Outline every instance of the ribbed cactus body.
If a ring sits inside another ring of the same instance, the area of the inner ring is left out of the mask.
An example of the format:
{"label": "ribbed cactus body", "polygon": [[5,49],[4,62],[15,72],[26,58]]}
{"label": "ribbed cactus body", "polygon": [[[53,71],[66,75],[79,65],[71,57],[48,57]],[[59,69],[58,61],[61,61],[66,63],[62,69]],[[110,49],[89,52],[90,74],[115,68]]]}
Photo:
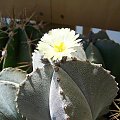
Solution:
{"label": "ribbed cactus body", "polygon": [[[104,115],[109,112],[109,107],[116,96],[118,91],[117,84],[115,81],[115,77],[111,75],[109,71],[105,69],[99,64],[90,63],[86,60],[86,56],[82,46],[78,46],[81,48],[76,49],[77,51],[73,56],[77,57],[75,58],[67,59],[63,59],[59,61],[49,61],[46,59],[44,59],[40,52],[35,50],[31,59],[31,52],[34,48],[34,46],[31,46],[31,42],[29,39],[31,38],[32,42],[38,43],[34,39],[38,39],[41,35],[38,30],[34,30],[30,25],[25,28],[20,28],[16,29],[13,33],[17,33],[9,37],[10,38],[5,46],[7,53],[3,58],[3,67],[13,66],[14,67],[20,67],[18,64],[26,63],[33,64],[33,71],[28,74],[20,69],[14,68],[7,68],[3,69],[0,73],[0,119],[3,120],[64,120],[106,120]],[[92,62],[100,63],[104,64],[102,57],[102,50],[98,49],[92,44],[91,45],[88,51],[88,59],[92,57]],[[26,71],[31,66],[25,68]],[[97,41],[96,44],[97,47]],[[115,48],[118,49],[118,47]]]}
{"label": "ribbed cactus body", "polygon": [[19,26],[15,25],[14,26],[12,29],[12,31],[8,26],[8,30],[5,31],[1,29],[0,32],[0,44],[1,56],[0,66],[1,70],[8,67],[17,67],[27,71],[28,73],[32,72],[32,61],[31,56],[32,58],[32,53],[34,50],[38,42],[42,36],[43,33],[42,32],[31,25],[27,25],[23,26],[22,25],[18,27]]}

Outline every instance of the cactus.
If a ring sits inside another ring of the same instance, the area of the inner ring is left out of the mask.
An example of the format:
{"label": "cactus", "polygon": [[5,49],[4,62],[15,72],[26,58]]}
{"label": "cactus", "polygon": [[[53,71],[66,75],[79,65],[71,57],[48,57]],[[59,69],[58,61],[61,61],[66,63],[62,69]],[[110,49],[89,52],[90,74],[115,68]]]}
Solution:
{"label": "cactus", "polygon": [[[85,51],[88,59],[90,62],[102,64],[104,68],[110,70],[112,75],[113,75],[117,78],[114,79],[119,83],[118,85],[119,89],[120,88],[119,84],[120,84],[120,62],[119,64],[120,58],[120,54],[119,56],[120,50],[120,45],[117,43],[111,40],[110,39],[106,33],[105,31],[99,31],[101,32],[94,34],[92,31],[91,34],[88,39],[87,42],[88,43],[87,48],[85,46]],[[111,111],[114,111],[114,112],[111,112],[110,113],[111,119],[119,119],[119,117],[120,115],[117,113],[117,110],[115,110],[113,110],[117,108],[116,107],[117,105],[118,107],[117,107],[119,110],[119,105],[117,101],[117,103],[112,105],[111,107]],[[120,98],[120,90],[117,97],[116,98],[116,99]],[[82,42],[87,43],[85,42],[83,42],[87,40],[83,39],[85,40]],[[116,113],[115,112],[115,111],[116,111]],[[118,116],[115,116],[116,115]]]}
{"label": "cactus", "polygon": [[44,69],[39,70],[38,68],[37,70],[32,73],[29,75],[27,77],[25,81],[25,82],[20,85],[20,89],[18,95],[17,102],[19,111],[25,116],[29,119],[32,120],[48,120],[50,119],[49,112],[49,103],[48,105],[50,85],[50,80],[49,76],[47,76]]}
{"label": "cactus", "polygon": [[92,44],[94,43],[90,43],[86,50],[86,55],[88,60],[92,63],[100,64],[101,63],[105,68],[105,65],[102,57],[100,52],[99,51],[96,47],[96,46]]}
{"label": "cactus", "polygon": [[[2,28],[1,27],[0,34],[0,45],[1,57],[0,68],[1,70],[8,67],[17,67],[27,71],[28,73],[32,72],[32,61],[31,56],[32,58],[32,52],[33,52],[35,48],[37,43],[42,36],[43,33],[39,30],[34,27],[33,25],[26,24],[20,23],[22,24],[13,23],[15,24],[11,27],[12,26],[7,26],[5,30]],[[13,22],[15,22],[14,20]]]}
{"label": "cactus", "polygon": [[114,75],[115,76],[118,83],[120,83],[120,79],[119,81],[120,75],[120,62],[119,64],[120,58],[120,54],[119,56],[120,50],[120,45],[111,40],[110,39],[106,33],[105,31],[101,31],[95,34],[93,32],[92,35],[89,36],[89,44],[85,51],[86,51],[86,53],[88,60],[90,60],[91,63],[91,57],[93,58],[92,61],[93,63],[97,63],[102,64],[104,68],[110,70],[112,75]]}
{"label": "cactus", "polygon": [[22,114],[21,116],[17,111],[15,101],[14,102],[15,98],[17,89],[16,90],[17,85],[12,83],[12,84],[8,82],[9,83],[5,82],[0,82],[0,92],[1,90],[0,97],[0,110],[1,116],[0,114],[0,119],[5,120],[9,120],[7,119],[14,120],[24,120],[24,118],[22,118]]}
{"label": "cactus", "polygon": [[19,86],[20,83],[23,82],[26,76],[26,72],[23,71],[19,69],[11,68],[7,68],[3,70],[2,70],[0,74],[0,93],[1,91],[0,96],[0,119],[3,120],[25,120],[25,118],[17,111],[15,99],[16,99],[16,97]]}
{"label": "cactus", "polygon": [[[5,94],[6,97],[6,93],[10,94],[14,91],[14,99],[13,99],[9,97],[10,100],[16,102],[16,108],[14,108],[17,114],[17,118],[14,118],[15,120],[19,120],[18,119],[19,113],[21,113],[23,117],[24,116],[29,120],[50,120],[50,119],[54,120],[54,119],[58,120],[70,118],[72,120],[76,119],[77,120],[96,120],[104,114],[107,112],[103,112],[105,108],[106,108],[110,105],[114,98],[117,94],[117,86],[114,80],[113,76],[112,76],[105,70],[101,67],[97,65],[94,65],[88,62],[84,61],[69,61],[71,62],[62,63],[58,69],[58,71],[54,70],[52,66],[50,65],[45,65],[43,66],[45,67],[36,69],[35,71],[27,75],[26,73],[16,69],[12,68],[8,68],[4,70],[0,73],[0,85],[3,86],[7,85],[11,90],[9,90],[10,93],[8,93],[6,86],[2,98]],[[7,119],[8,117],[10,120],[14,120],[13,119],[14,115],[15,114],[7,114]],[[19,118],[21,120],[26,119],[24,118]],[[3,87],[1,87],[2,92],[3,91]],[[9,106],[12,103],[8,103]],[[15,95],[16,93],[16,97],[15,99]],[[0,96],[0,100],[2,99]],[[50,110],[50,115],[49,113]]]}
{"label": "cactus", "polygon": [[[110,75],[110,71],[106,70],[99,64],[90,63],[86,59],[85,53],[81,45],[78,48],[78,45],[74,54],[72,53],[73,58],[69,59],[66,57],[64,57],[60,60],[53,61],[48,59],[44,58],[40,51],[35,50],[32,57],[33,71],[29,74],[19,69],[15,68],[7,68],[3,69],[0,73],[0,90],[3,92],[0,95],[0,103],[3,107],[0,107],[0,119],[5,120],[7,119],[12,120],[70,120],[105,120],[107,119],[104,115],[109,112],[109,107],[116,96],[118,91],[117,84],[114,76]],[[61,48],[63,45],[60,44]]]}

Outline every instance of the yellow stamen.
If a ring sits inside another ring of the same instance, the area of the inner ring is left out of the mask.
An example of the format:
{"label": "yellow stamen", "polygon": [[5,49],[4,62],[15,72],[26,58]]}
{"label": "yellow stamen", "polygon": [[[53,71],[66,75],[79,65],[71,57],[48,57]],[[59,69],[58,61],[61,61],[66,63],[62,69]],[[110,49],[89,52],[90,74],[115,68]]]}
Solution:
{"label": "yellow stamen", "polygon": [[56,52],[63,52],[66,48],[65,43],[60,41],[56,42],[58,43],[55,43],[53,47]]}

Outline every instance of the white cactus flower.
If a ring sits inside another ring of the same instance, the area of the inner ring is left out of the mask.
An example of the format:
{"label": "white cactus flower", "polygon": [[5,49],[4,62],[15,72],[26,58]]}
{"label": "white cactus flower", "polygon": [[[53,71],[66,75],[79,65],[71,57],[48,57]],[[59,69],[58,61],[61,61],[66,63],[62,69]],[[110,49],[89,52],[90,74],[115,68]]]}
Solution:
{"label": "white cactus flower", "polygon": [[73,53],[77,52],[77,51],[76,47],[80,46],[81,48],[81,46],[78,42],[82,41],[80,40],[82,39],[76,39],[80,36],[78,34],[76,35],[74,30],[70,30],[69,28],[63,28],[61,29],[53,29],[46,34],[41,38],[41,40],[38,45],[37,48],[39,51],[39,52],[43,54],[43,57],[53,61],[56,60],[60,60],[63,58],[61,57],[67,56],[67,58],[76,57]]}

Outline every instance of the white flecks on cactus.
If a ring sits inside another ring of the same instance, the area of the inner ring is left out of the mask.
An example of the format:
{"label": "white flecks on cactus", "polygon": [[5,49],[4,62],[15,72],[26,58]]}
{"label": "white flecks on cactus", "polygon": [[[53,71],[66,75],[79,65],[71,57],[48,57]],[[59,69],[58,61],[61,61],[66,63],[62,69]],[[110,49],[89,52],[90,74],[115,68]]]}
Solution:
{"label": "white flecks on cactus", "polygon": [[33,54],[32,55],[32,61],[33,67],[33,71],[37,69],[38,68],[42,68],[44,65],[41,61],[42,56],[39,51],[35,50]]}
{"label": "white flecks on cactus", "polygon": [[93,69],[93,74],[96,75],[97,75],[98,71],[98,69],[96,68]]}
{"label": "white flecks on cactus", "polygon": [[65,56],[67,56],[68,59],[72,57],[76,57],[78,59],[86,60],[85,52],[84,51],[80,43],[77,43],[81,41],[81,39],[78,39],[79,35],[77,33],[76,35],[74,30],[70,30],[69,28],[63,28],[61,29],[53,29],[46,34],[41,38],[41,40],[38,45],[37,48],[40,52],[41,54],[42,52],[43,57],[46,58],[51,61],[51,60],[53,61],[60,60]]}

